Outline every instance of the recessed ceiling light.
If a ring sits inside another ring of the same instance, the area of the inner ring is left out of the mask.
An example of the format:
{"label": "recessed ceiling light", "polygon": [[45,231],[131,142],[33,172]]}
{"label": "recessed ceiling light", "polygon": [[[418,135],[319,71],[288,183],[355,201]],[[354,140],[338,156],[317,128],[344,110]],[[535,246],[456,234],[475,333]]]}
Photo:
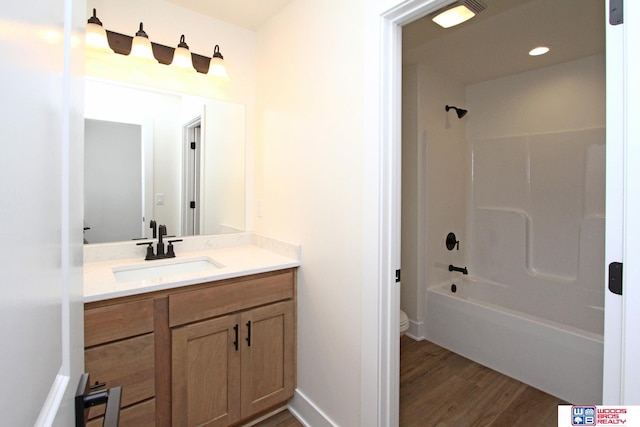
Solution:
{"label": "recessed ceiling light", "polygon": [[530,51],[529,50],[529,55],[532,56],[537,56],[545,54],[550,51],[549,47],[544,46],[540,46],[535,48]]}

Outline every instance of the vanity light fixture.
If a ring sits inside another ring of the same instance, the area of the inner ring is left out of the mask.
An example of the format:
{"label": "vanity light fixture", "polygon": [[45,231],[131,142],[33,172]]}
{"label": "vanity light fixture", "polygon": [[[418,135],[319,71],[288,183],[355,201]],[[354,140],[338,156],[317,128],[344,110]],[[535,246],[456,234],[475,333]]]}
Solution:
{"label": "vanity light fixture", "polygon": [[93,8],[93,16],[88,19],[86,30],[85,41],[86,45],[99,50],[110,53],[114,53],[109,45],[106,31],[103,26],[101,21],[97,17],[95,8]]}
{"label": "vanity light fixture", "polygon": [[462,23],[472,18],[479,13],[486,9],[486,5],[481,0],[459,0],[454,3],[436,12],[432,16],[432,21],[444,28],[449,28]]}
{"label": "vanity light fixture", "polygon": [[192,57],[188,46],[185,41],[185,36],[181,35],[179,44],[174,51],[173,58],[170,66],[178,68],[185,71],[194,72],[196,71],[193,66]]}
{"label": "vanity light fixture", "polygon": [[219,45],[215,45],[214,49],[214,53],[211,59],[208,70],[207,75],[210,75],[218,77],[228,78],[228,76],[225,65],[223,56],[220,52]]}
{"label": "vanity light fixture", "polygon": [[550,50],[550,48],[546,46],[539,46],[529,51],[529,55],[532,56],[538,56],[543,55],[549,52]]}
{"label": "vanity light fixture", "polygon": [[[133,37],[104,29],[96,14],[97,10],[93,9],[93,16],[88,20],[87,29],[87,46],[102,46],[103,48],[95,50],[99,52],[109,52],[132,57],[145,62],[158,63],[177,69],[186,70],[190,72],[197,71],[198,73],[228,78],[223,56],[220,52],[219,45],[215,45],[213,57],[209,57],[190,52],[189,48],[185,41],[185,36],[181,35],[178,46],[174,48],[151,42],[143,27],[143,22],[139,24],[139,29]],[[100,40],[92,35],[106,33],[101,41],[91,42],[95,39]]]}
{"label": "vanity light fixture", "polygon": [[143,28],[143,24],[144,23],[140,22],[139,29],[136,33],[133,39],[129,56],[146,61],[158,62],[154,56],[152,46],[147,34],[146,33]]}

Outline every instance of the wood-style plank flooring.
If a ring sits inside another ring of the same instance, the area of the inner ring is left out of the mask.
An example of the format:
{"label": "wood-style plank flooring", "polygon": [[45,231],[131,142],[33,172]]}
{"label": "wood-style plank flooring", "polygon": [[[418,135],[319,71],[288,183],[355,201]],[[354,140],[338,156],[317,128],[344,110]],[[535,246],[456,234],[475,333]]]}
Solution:
{"label": "wood-style plank flooring", "polygon": [[[400,427],[479,427],[483,426],[502,427],[526,426],[531,427],[557,427],[557,405],[565,402],[511,378],[489,369],[427,341],[415,341],[405,336],[401,340],[400,399]],[[287,410],[255,425],[259,427],[298,427],[302,426]]]}

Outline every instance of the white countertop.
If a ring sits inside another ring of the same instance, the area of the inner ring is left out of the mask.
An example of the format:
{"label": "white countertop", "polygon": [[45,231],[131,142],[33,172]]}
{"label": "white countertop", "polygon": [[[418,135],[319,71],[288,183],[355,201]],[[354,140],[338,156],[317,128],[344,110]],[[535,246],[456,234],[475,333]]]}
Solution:
{"label": "white countertop", "polygon": [[[176,257],[169,260],[144,261],[144,257],[114,259],[98,262],[88,262],[84,264],[84,302],[86,303],[169,289],[201,283],[301,266],[300,260],[254,245],[244,245],[240,246],[212,248],[181,253],[177,253]],[[164,277],[142,280],[136,280],[123,283],[117,282],[113,272],[113,268],[131,267],[152,265],[156,263],[178,262],[200,257],[208,257],[220,266],[214,269],[195,273],[179,274]]]}

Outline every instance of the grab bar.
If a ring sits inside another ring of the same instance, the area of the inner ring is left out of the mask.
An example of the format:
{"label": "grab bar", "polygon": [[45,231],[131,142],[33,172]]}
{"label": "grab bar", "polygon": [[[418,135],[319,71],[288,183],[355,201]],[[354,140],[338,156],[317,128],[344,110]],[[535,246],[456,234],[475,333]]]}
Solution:
{"label": "grab bar", "polygon": [[468,275],[468,271],[466,267],[463,268],[454,266],[455,265],[449,265],[449,270],[450,272],[455,271],[459,272],[465,275]]}

